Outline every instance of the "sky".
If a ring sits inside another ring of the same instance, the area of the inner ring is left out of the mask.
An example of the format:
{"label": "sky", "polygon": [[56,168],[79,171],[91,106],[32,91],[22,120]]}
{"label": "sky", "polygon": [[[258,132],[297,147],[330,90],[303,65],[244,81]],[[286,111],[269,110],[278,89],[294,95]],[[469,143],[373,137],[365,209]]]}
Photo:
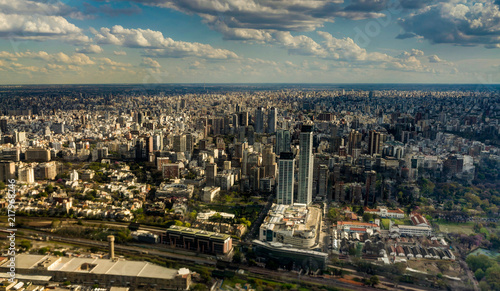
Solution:
{"label": "sky", "polygon": [[500,83],[500,0],[225,0],[137,0],[133,1],[29,0],[0,0],[0,84],[72,84],[149,83],[452,83],[485,84]]}

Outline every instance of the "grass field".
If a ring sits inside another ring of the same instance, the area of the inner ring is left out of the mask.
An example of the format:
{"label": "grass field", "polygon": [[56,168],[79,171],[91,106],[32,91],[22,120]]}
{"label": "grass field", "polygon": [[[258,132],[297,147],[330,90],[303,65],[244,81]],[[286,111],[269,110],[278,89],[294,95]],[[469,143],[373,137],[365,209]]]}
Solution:
{"label": "grass field", "polygon": [[440,231],[447,233],[463,233],[468,235],[474,233],[473,226],[474,225],[472,222],[462,223],[454,223],[450,222],[438,221],[437,223],[439,226]]}
{"label": "grass field", "polygon": [[385,219],[381,219],[381,222],[383,229],[388,230],[389,228],[390,223],[390,219],[383,218]]}

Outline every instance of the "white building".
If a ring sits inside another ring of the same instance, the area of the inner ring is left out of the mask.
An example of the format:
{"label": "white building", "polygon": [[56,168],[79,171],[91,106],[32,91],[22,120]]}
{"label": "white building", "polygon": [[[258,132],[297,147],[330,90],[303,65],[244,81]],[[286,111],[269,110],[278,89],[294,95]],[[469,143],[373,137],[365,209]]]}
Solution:
{"label": "white building", "polygon": [[398,208],[399,209],[394,210],[390,210],[386,207],[380,207],[377,209],[372,209],[365,207],[364,212],[372,214],[377,215],[382,218],[390,218],[403,219],[405,216],[404,211]]}
{"label": "white building", "polygon": [[392,235],[398,235],[419,236],[430,236],[432,232],[432,228],[429,226],[422,226],[400,225],[392,225],[390,229],[391,236]]}
{"label": "white building", "polygon": [[215,197],[220,193],[220,187],[216,187],[212,186],[213,187],[208,186],[203,188],[202,201],[208,203],[212,202]]}

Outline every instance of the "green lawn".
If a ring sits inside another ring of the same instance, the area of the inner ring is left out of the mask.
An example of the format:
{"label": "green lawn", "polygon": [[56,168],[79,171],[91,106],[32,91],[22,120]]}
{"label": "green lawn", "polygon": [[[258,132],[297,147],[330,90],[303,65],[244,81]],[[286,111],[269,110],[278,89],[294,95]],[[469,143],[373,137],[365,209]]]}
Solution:
{"label": "green lawn", "polygon": [[436,222],[439,226],[440,231],[447,233],[463,233],[468,235],[474,233],[473,226],[474,225],[472,222],[462,223],[457,223],[441,221],[437,221],[439,222]]}
{"label": "green lawn", "polygon": [[383,229],[388,230],[390,225],[390,219],[384,218],[380,220],[382,221],[381,222]]}

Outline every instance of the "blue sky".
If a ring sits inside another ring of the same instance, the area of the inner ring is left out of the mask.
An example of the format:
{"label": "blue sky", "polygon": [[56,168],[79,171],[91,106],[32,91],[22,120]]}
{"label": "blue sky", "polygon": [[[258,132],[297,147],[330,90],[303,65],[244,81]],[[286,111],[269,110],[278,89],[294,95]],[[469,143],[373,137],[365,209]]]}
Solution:
{"label": "blue sky", "polygon": [[150,0],[120,1],[0,0],[0,84],[125,83],[243,83],[249,82],[316,83],[500,83],[500,0],[290,0]]}

